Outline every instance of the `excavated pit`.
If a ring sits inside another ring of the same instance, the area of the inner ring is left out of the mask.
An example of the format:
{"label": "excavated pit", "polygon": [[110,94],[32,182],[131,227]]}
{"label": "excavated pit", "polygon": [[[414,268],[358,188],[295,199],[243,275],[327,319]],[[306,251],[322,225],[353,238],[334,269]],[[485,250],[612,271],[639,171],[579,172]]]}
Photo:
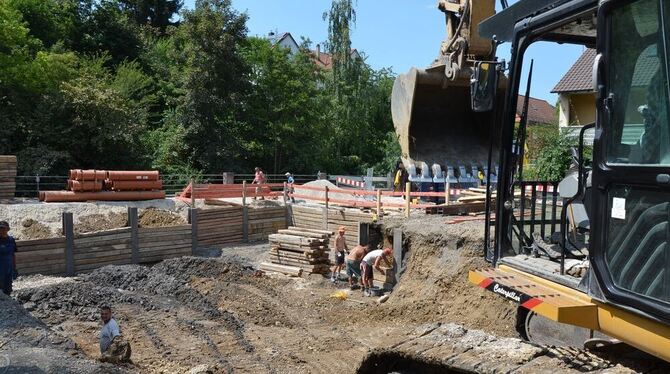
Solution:
{"label": "excavated pit", "polygon": [[[385,219],[371,231],[387,243],[394,228],[401,228],[406,254],[405,269],[388,301],[379,305],[374,298],[362,297],[360,291],[347,292],[346,300],[330,297],[341,288],[319,274],[296,278],[255,272],[259,263],[266,260],[267,244],[224,247],[217,258],[187,257],[167,260],[150,267],[137,265],[109,266],[71,278],[35,276],[21,277],[15,284],[14,302],[19,309],[26,310],[49,330],[57,332],[76,344],[77,351],[88,360],[98,357],[99,305],[110,304],[125,336],[133,347],[133,365],[122,370],[144,373],[201,372],[307,373],[324,371],[346,373],[396,372],[401,373],[504,372],[525,368],[526,372],[571,370],[562,357],[548,356],[548,350],[525,343],[515,337],[515,305],[471,285],[467,281],[467,270],[489,266],[481,259],[482,225],[476,222],[445,226],[443,217],[417,216],[408,221]],[[598,370],[615,366],[616,362],[589,366]]]}
{"label": "excavated pit", "polygon": [[366,357],[357,370],[356,374],[384,374],[388,373],[401,374],[450,374],[459,372],[453,370],[447,365],[437,362],[431,362],[409,354],[396,352],[380,351],[375,351]]}

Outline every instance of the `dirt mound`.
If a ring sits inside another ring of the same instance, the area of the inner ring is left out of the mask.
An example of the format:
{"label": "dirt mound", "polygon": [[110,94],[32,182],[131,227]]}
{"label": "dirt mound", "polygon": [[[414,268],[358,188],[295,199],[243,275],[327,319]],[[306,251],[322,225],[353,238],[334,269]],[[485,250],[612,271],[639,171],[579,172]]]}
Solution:
{"label": "dirt mound", "polygon": [[125,227],[128,225],[128,217],[127,213],[110,212],[106,214],[93,214],[80,217],[74,225],[74,230],[75,234],[87,233]]}
{"label": "dirt mound", "polygon": [[142,211],[139,215],[139,227],[165,227],[181,225],[186,224],[186,220],[181,216],[175,213],[169,211],[152,208],[150,208]]}
{"label": "dirt mound", "polygon": [[406,267],[388,302],[375,307],[371,314],[380,319],[390,321],[409,321],[418,323],[439,321],[446,322],[457,322],[469,328],[481,329],[502,336],[516,336],[515,328],[516,305],[512,303],[476,287],[468,282],[468,271],[491,266],[483,258],[483,224],[476,222],[469,222],[446,226],[443,217],[427,216],[423,218],[418,217],[408,221],[390,222],[390,226],[401,226],[403,230],[403,237],[408,249]]}
{"label": "dirt mound", "polygon": [[0,320],[0,340],[2,344],[0,348],[0,372],[5,373],[127,373],[125,369],[87,359],[77,347],[73,341],[60,332],[49,329],[40,321],[33,317],[15,301],[0,293],[0,308],[3,316]]}
{"label": "dirt mound", "polygon": [[56,236],[52,232],[50,228],[45,225],[40,223],[33,219],[29,218],[25,219],[21,222],[22,229],[19,235],[17,235],[17,239],[25,240],[40,239],[45,239],[50,238]]}

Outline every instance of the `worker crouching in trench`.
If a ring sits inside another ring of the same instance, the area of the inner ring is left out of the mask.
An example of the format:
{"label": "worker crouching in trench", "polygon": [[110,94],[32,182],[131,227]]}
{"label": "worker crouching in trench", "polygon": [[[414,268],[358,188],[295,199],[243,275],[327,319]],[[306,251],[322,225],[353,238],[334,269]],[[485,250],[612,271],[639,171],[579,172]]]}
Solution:
{"label": "worker crouching in trench", "polygon": [[101,354],[100,361],[116,364],[130,362],[131,352],[131,346],[122,336],[117,322],[112,317],[111,307],[107,306],[103,306],[101,309],[101,318],[103,323],[103,327],[100,333],[100,346]]}

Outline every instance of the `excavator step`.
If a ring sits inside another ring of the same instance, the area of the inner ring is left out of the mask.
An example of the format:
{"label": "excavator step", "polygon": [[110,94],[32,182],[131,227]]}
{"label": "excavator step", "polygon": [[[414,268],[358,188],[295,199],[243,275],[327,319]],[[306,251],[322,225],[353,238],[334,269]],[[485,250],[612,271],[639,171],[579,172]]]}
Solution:
{"label": "excavator step", "polygon": [[469,276],[470,282],[507,299],[517,302],[523,307],[554,321],[578,326],[594,330],[598,330],[598,308],[587,295],[581,292],[515,269],[502,265],[501,267],[470,271]]}

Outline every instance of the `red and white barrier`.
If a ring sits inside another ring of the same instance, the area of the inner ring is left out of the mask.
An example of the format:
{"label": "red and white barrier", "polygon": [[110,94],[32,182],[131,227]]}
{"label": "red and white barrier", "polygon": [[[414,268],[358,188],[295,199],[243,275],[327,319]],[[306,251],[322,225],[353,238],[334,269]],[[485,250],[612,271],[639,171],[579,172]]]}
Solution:
{"label": "red and white barrier", "polygon": [[360,188],[364,188],[365,186],[365,182],[361,181],[359,181],[343,177],[337,177],[336,180],[338,184],[341,184],[354,187]]}

